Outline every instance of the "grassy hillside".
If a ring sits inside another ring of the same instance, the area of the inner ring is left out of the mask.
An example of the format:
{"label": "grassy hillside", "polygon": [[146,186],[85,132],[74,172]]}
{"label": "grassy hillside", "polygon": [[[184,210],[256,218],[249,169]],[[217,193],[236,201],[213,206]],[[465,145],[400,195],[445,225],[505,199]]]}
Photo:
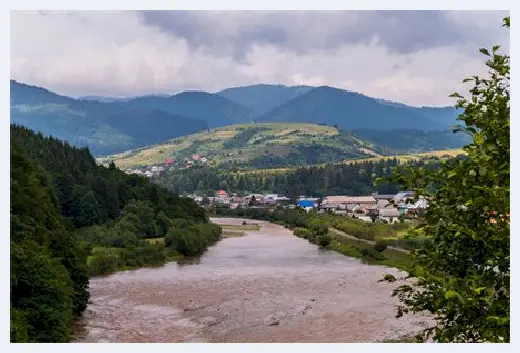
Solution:
{"label": "grassy hillside", "polygon": [[377,154],[372,151],[373,146],[350,134],[339,131],[333,127],[300,123],[289,124],[283,123],[267,123],[265,124],[244,124],[228,126],[173,139],[167,143],[135,150],[128,153],[110,156],[99,161],[113,160],[118,167],[144,166],[162,162],[166,158],[184,159],[195,154],[200,154],[208,159],[208,164],[215,166],[221,165],[244,164],[260,168],[275,165],[300,165],[322,163],[349,159],[369,157]]}

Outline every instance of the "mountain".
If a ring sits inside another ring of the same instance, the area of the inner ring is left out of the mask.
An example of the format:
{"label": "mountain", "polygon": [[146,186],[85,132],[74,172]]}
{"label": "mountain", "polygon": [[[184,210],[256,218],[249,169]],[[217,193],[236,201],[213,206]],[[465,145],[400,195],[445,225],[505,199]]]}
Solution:
{"label": "mountain", "polygon": [[65,140],[76,146],[88,146],[95,155],[101,155],[115,153],[134,148],[160,142],[171,138],[188,134],[201,130],[207,129],[207,124],[201,120],[170,113],[156,109],[147,109],[131,106],[121,102],[103,103],[95,101],[79,100],[59,95],[43,88],[28,85],[11,80],[11,122],[23,125],[46,134]]}
{"label": "mountain", "polygon": [[289,86],[279,85],[259,84],[257,85],[253,85],[241,87],[236,87],[225,89],[217,93],[218,95],[251,109],[254,117],[262,115],[294,98],[303,94],[315,88],[311,86]]}
{"label": "mountain", "polygon": [[405,129],[436,130],[447,128],[446,119],[440,114],[432,114],[437,108],[420,109],[397,104],[389,104],[377,99],[365,96],[361,94],[327,86],[322,86],[311,90],[287,102],[258,118],[258,122],[294,122],[325,123],[329,125],[336,125],[345,130],[360,129],[375,129],[382,130]]}
{"label": "mountain", "polygon": [[249,122],[252,110],[218,95],[200,91],[191,91],[189,92],[183,92],[169,97],[145,96],[133,99],[123,104],[134,108],[157,109],[171,113],[181,115],[206,121],[210,127],[217,127],[231,124]]}
{"label": "mountain", "polygon": [[97,162],[106,162],[113,160],[119,168],[140,167],[163,163],[165,159],[170,158],[177,161],[174,167],[185,168],[185,158],[192,159],[192,155],[199,154],[208,160],[202,164],[224,168],[228,167],[255,168],[283,167],[337,162],[372,157],[389,156],[399,154],[418,153],[427,151],[459,148],[465,144],[461,136],[439,131],[426,132],[415,130],[400,130],[384,131],[372,130],[342,131],[330,126],[302,123],[262,123],[232,125],[173,139],[165,143],[106,157]]}
{"label": "mountain", "polygon": [[77,98],[81,100],[95,101],[103,103],[123,102],[124,101],[131,99],[132,98],[122,97],[118,97],[100,96],[84,96]]}
{"label": "mountain", "polygon": [[[83,100],[87,100],[100,102],[105,103],[122,102],[126,102],[136,98],[138,98],[142,96],[130,97],[121,97],[101,96],[97,96],[93,95],[91,96],[83,96],[78,98],[78,99]],[[155,94],[151,95],[145,95],[145,97],[149,96],[156,97],[168,97],[171,95],[165,94]]]}

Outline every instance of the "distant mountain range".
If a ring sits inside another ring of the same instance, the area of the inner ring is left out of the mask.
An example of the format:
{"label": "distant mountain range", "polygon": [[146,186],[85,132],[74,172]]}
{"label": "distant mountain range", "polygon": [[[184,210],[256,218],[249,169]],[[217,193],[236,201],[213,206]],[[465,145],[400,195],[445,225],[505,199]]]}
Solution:
{"label": "distant mountain range", "polygon": [[78,146],[88,146],[95,155],[106,155],[156,143],[202,130],[240,123],[263,122],[301,122],[334,125],[343,130],[365,129],[374,130],[414,129],[424,131],[445,130],[455,123],[458,113],[455,108],[415,107],[368,97],[361,94],[327,86],[315,87],[308,86],[258,85],[229,88],[216,93],[197,91],[183,92],[175,95],[157,94],[138,97],[114,97],[88,96],[77,99],[59,95],[40,87],[32,86],[11,80],[11,121],[59,138]]}

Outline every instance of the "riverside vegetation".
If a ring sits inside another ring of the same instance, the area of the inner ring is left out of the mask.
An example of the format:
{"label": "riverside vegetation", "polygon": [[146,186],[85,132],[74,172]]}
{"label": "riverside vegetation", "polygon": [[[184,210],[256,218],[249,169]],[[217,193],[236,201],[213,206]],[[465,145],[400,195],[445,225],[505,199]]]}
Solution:
{"label": "riverside vegetation", "polygon": [[[179,197],[141,177],[129,176],[112,166],[108,168],[97,166],[87,148],[78,149],[56,139],[44,137],[25,128],[11,125],[11,205],[10,209],[11,227],[11,321],[10,330],[12,342],[68,342],[74,319],[84,311],[88,302],[88,276],[111,273],[116,270],[140,266],[163,264],[166,260],[184,255],[196,255],[220,238],[222,230],[219,226],[210,223],[204,210],[192,200]],[[164,237],[164,242],[150,242],[145,239]]]}
{"label": "riverside vegetation", "polygon": [[[410,265],[410,258],[407,252],[389,248],[389,246],[411,250],[422,246],[427,238],[419,234],[411,235],[405,232],[413,227],[414,223],[378,224],[367,223],[361,220],[330,214],[319,214],[315,212],[307,212],[301,209],[295,209],[277,208],[273,210],[261,208],[242,208],[232,209],[217,207],[209,207],[209,213],[219,217],[234,217],[264,220],[279,224],[293,230],[295,235],[321,247],[337,251],[345,255],[362,259],[365,263],[382,265],[395,267],[406,270]],[[343,236],[339,231],[343,232],[353,237],[353,238]]]}

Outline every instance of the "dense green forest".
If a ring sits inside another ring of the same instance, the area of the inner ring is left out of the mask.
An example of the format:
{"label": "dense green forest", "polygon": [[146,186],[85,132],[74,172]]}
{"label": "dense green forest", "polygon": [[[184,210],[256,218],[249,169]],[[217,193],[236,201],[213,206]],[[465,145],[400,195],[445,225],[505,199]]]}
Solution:
{"label": "dense green forest", "polygon": [[[11,125],[11,236],[11,342],[68,342],[73,319],[85,309],[88,301],[88,276],[109,273],[117,269],[164,263],[168,259],[176,256],[197,254],[220,238],[221,227],[208,223],[206,212],[192,200],[179,197],[141,177],[126,175],[112,165],[108,168],[97,165],[87,148],[78,149],[56,139],[43,136],[23,127]],[[147,242],[147,238],[164,237],[164,242]]]}
{"label": "dense green forest", "polygon": [[350,132],[355,136],[367,141],[374,143],[373,150],[382,155],[389,155],[405,153],[419,153],[427,151],[450,149],[459,148],[469,143],[470,139],[469,135],[462,133],[454,133],[451,131],[427,131],[415,129],[406,129],[385,131],[369,129],[361,129]]}
{"label": "dense green forest", "polygon": [[[251,173],[239,173],[238,171],[207,168],[193,168],[167,172],[158,179],[158,183],[179,194],[190,193],[213,195],[216,190],[223,189],[239,195],[253,193],[278,193],[291,198],[296,198],[301,195],[321,197],[328,195],[342,194],[349,195],[364,195],[376,192],[387,194],[399,192],[397,186],[387,183],[375,185],[376,179],[390,177],[393,168],[401,164],[396,158],[374,162],[370,161],[348,164],[332,164],[321,166],[302,167],[282,173],[275,174],[268,171]],[[407,164],[421,166],[430,161],[415,161]],[[433,156],[431,161],[437,161]]]}

